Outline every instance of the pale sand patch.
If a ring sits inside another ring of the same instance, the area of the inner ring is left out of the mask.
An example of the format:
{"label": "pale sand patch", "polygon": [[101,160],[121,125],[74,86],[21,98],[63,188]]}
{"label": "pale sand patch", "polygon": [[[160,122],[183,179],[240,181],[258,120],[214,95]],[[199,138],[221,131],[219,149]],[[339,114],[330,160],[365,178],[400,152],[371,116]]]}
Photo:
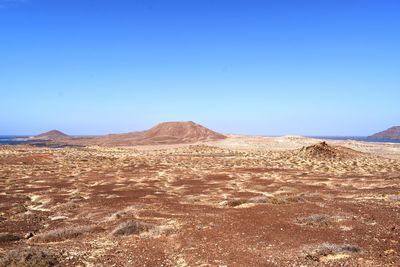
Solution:
{"label": "pale sand patch", "polygon": [[320,259],[321,262],[325,262],[339,260],[351,257],[350,255],[342,253],[343,254],[336,254],[332,255],[322,256]]}

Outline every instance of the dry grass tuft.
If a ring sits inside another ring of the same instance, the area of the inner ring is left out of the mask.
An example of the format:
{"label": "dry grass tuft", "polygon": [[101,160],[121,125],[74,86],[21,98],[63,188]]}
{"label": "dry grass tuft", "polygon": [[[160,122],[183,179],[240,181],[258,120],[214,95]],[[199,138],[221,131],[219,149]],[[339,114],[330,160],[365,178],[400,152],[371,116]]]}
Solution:
{"label": "dry grass tuft", "polygon": [[306,259],[319,262],[331,259],[336,259],[344,258],[350,256],[350,254],[353,254],[361,252],[361,249],[357,246],[345,244],[344,245],[340,245],[328,243],[324,243],[320,245],[319,245],[313,249],[307,252],[305,257]]}
{"label": "dry grass tuft", "polygon": [[16,214],[24,213],[25,212],[29,210],[25,207],[25,206],[21,204],[18,204],[11,209],[11,213],[15,215]]}
{"label": "dry grass tuft", "polygon": [[152,227],[146,234],[145,232],[145,236],[154,237],[168,236],[173,234],[177,232],[179,227],[176,221],[171,220],[161,225],[159,225]]}
{"label": "dry grass tuft", "polygon": [[128,221],[120,224],[111,232],[112,235],[117,236],[121,236],[137,234],[150,230],[154,226],[150,224],[137,221]]}
{"label": "dry grass tuft", "polygon": [[56,256],[45,250],[38,248],[24,248],[22,249],[18,249],[7,252],[6,254],[0,257],[0,267],[12,266],[13,267],[45,267],[60,266]]}
{"label": "dry grass tuft", "polygon": [[13,234],[7,233],[0,233],[0,243],[12,242],[17,241],[21,239],[21,237]]}
{"label": "dry grass tuft", "polygon": [[31,239],[32,241],[43,242],[56,242],[65,240],[75,238],[87,233],[91,233],[96,232],[102,230],[100,227],[92,226],[73,226],[71,227],[65,227],[52,230],[39,234],[35,236]]}
{"label": "dry grass tuft", "polygon": [[269,203],[270,201],[270,200],[267,196],[261,195],[259,196],[253,197],[247,200],[247,203],[262,204]]}
{"label": "dry grass tuft", "polygon": [[302,196],[296,195],[298,196],[289,196],[284,198],[284,202],[289,204],[292,203],[302,203],[306,202],[305,198]]}
{"label": "dry grass tuft", "polygon": [[303,225],[315,227],[325,227],[330,226],[332,225],[334,221],[330,216],[322,214],[316,214],[306,217],[298,218],[296,219],[296,223]]}
{"label": "dry grass tuft", "polygon": [[234,199],[226,201],[225,205],[229,207],[236,207],[246,203],[246,200],[240,199]]}
{"label": "dry grass tuft", "polygon": [[240,206],[244,204],[285,204],[298,203],[302,203],[306,201],[302,196],[277,196],[269,197],[262,195],[254,197],[247,199],[232,199],[221,202],[221,205],[228,207],[235,207]]}

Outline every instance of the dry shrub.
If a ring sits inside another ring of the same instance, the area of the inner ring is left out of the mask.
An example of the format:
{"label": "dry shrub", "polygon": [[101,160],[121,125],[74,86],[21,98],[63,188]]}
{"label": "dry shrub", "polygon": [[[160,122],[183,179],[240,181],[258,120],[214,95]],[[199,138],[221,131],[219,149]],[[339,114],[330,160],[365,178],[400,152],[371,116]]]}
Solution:
{"label": "dry shrub", "polygon": [[0,257],[0,267],[12,266],[13,267],[45,267],[60,266],[56,256],[46,250],[39,248],[24,248],[22,249],[18,249],[7,252],[6,254]]}
{"label": "dry shrub", "polygon": [[239,206],[246,203],[246,200],[240,199],[232,199],[234,200],[229,200],[226,202],[226,206],[230,207],[234,207]]}
{"label": "dry shrub", "polygon": [[286,203],[303,203],[307,201],[303,198],[305,197],[299,196],[290,196],[285,198]]}
{"label": "dry shrub", "polygon": [[223,202],[223,205],[229,207],[236,207],[247,203],[247,200],[245,199],[229,199],[231,200],[227,200]]}
{"label": "dry shrub", "polygon": [[387,197],[389,201],[396,202],[400,202],[400,195],[390,195]]}
{"label": "dry shrub", "polygon": [[105,221],[111,221],[120,219],[137,211],[146,207],[146,205],[142,204],[136,204],[126,207],[125,209],[118,211],[114,213],[110,216],[105,219]]}
{"label": "dry shrub", "polygon": [[329,226],[333,224],[333,219],[327,215],[321,214],[315,214],[307,217],[297,218],[296,221],[299,224],[309,226],[320,227],[324,227]]}
{"label": "dry shrub", "polygon": [[261,195],[259,196],[253,197],[247,200],[247,203],[262,204],[264,204],[270,202],[270,200],[267,196]]}
{"label": "dry shrub", "polygon": [[178,228],[174,221],[170,221],[165,224],[152,227],[148,232],[148,235],[152,237],[168,236],[169,235],[174,234],[177,230]]}
{"label": "dry shrub", "polygon": [[58,212],[63,212],[78,208],[79,206],[78,204],[72,201],[69,201],[65,203],[62,203],[55,205],[52,207],[51,206],[51,210]]}
{"label": "dry shrub", "polygon": [[305,199],[301,196],[281,196],[269,197],[262,195],[254,197],[253,197],[246,200],[244,199],[233,199],[222,202],[224,206],[232,207],[236,207],[247,203],[254,204],[264,204],[268,203],[273,204],[281,204],[300,203],[305,202]]}
{"label": "dry shrub", "polygon": [[78,237],[84,234],[89,233],[96,232],[102,230],[100,227],[92,226],[73,226],[71,227],[67,227],[59,228],[42,233],[37,235],[32,238],[33,241],[44,242],[56,242],[65,240]]}
{"label": "dry shrub", "polygon": [[306,252],[306,259],[307,259],[319,262],[323,256],[324,257],[331,255],[340,254],[352,254],[361,252],[361,249],[357,246],[345,244],[344,245],[340,245],[328,243],[324,243],[314,248],[310,252]]}
{"label": "dry shrub", "polygon": [[153,225],[137,221],[129,221],[119,224],[111,233],[112,235],[117,236],[121,236],[137,234],[150,230],[153,226]]}
{"label": "dry shrub", "polygon": [[7,233],[0,233],[0,243],[12,242],[17,241],[21,239],[22,238],[18,236],[13,234]]}
{"label": "dry shrub", "polygon": [[301,203],[305,202],[305,199],[301,196],[278,196],[271,198],[271,203],[274,204],[286,204],[297,203]]}
{"label": "dry shrub", "polygon": [[11,209],[11,213],[15,215],[16,214],[23,213],[29,210],[25,207],[25,206],[21,204],[18,204]]}

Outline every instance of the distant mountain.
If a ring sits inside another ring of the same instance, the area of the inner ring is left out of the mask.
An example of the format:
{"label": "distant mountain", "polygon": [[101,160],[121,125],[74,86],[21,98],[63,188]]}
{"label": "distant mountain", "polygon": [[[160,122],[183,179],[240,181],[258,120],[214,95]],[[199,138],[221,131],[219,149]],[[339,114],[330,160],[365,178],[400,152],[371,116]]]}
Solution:
{"label": "distant mountain", "polygon": [[55,140],[68,138],[69,136],[62,132],[57,130],[52,130],[35,136],[31,139],[36,139],[51,140]]}
{"label": "distant mountain", "polygon": [[225,136],[193,122],[189,121],[190,122],[167,122],[161,123],[150,129],[145,131],[122,134],[113,134],[90,140],[97,144],[104,145],[146,145],[169,144],[192,143],[217,140],[226,138]]}
{"label": "distant mountain", "polygon": [[209,141],[223,139],[225,138],[225,136],[193,122],[189,121],[190,122],[166,122],[159,124],[151,129],[140,134],[140,139],[145,142],[162,143],[190,143],[202,141]]}
{"label": "distant mountain", "polygon": [[384,131],[380,132],[368,137],[369,140],[400,140],[400,126],[394,126],[396,127],[392,127]]}

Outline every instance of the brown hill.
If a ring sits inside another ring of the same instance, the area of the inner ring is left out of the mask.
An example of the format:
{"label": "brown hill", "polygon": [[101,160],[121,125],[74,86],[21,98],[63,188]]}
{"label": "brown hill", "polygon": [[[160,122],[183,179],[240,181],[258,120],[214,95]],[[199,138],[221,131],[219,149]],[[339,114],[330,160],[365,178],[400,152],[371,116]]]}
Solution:
{"label": "brown hill", "polygon": [[319,143],[301,148],[298,153],[300,155],[304,157],[323,160],[334,159],[349,159],[357,157],[362,155],[363,153],[345,147],[339,146],[333,146],[329,145],[324,141]]}
{"label": "brown hill", "polygon": [[202,126],[193,122],[189,121],[190,122],[168,122],[162,123],[139,135],[140,141],[146,143],[146,142],[155,143],[192,143],[202,141],[210,141],[222,139],[227,138],[223,135]]}
{"label": "brown hill", "polygon": [[68,138],[69,136],[62,132],[57,130],[52,130],[47,132],[46,132],[33,137],[33,139],[53,140]]}
{"label": "brown hill", "polygon": [[217,140],[226,138],[225,136],[193,122],[189,121],[190,122],[167,122],[161,123],[154,127],[146,131],[121,134],[113,134],[88,140],[91,144],[104,145],[133,146],[136,145],[147,145],[170,144],[192,143]]}
{"label": "brown hill", "polygon": [[400,126],[394,126],[396,127],[392,127],[384,131],[380,132],[368,137],[369,140],[400,140]]}

